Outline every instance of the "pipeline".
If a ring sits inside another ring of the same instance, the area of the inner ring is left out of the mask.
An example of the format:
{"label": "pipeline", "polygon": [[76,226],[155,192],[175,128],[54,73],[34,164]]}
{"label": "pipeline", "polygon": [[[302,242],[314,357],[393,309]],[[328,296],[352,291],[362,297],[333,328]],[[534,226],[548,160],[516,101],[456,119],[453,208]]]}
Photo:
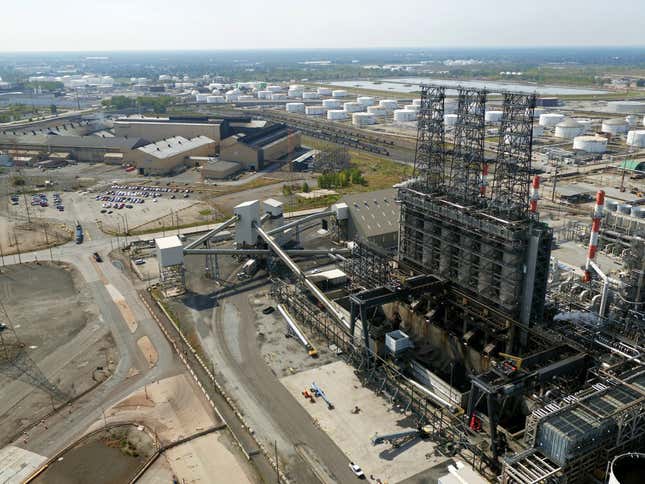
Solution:
{"label": "pipeline", "polygon": [[235,215],[224,222],[217,227],[196,240],[186,245],[184,249],[192,249],[198,246],[204,242],[208,240],[229,226],[237,220],[239,216]]}

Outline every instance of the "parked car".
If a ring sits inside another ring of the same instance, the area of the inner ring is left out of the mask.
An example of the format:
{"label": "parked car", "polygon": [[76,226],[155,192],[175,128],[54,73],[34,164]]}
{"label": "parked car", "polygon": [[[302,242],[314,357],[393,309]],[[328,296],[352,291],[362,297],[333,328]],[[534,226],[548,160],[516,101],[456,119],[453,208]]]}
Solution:
{"label": "parked car", "polygon": [[356,464],[350,461],[349,466],[353,473],[360,479],[365,479],[365,477],[364,473],[360,467]]}
{"label": "parked car", "polygon": [[102,262],[103,260],[99,253],[94,251],[93,256],[96,262]]}
{"label": "parked car", "polygon": [[143,259],[137,259],[134,261],[135,265],[141,265],[145,264],[145,260]]}

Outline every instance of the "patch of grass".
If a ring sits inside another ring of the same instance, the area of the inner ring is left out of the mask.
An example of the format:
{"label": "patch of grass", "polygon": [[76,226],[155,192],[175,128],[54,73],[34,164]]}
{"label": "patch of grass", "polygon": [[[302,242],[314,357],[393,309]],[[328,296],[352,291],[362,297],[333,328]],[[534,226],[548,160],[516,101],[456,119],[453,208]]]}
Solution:
{"label": "patch of grass", "polygon": [[202,209],[204,210],[200,210],[198,213],[203,216],[208,216],[212,214],[213,213],[211,209]]}
{"label": "patch of grass", "polygon": [[329,195],[313,199],[304,199],[294,196],[285,203],[285,211],[298,211],[326,207],[337,202],[341,198],[342,194]]}

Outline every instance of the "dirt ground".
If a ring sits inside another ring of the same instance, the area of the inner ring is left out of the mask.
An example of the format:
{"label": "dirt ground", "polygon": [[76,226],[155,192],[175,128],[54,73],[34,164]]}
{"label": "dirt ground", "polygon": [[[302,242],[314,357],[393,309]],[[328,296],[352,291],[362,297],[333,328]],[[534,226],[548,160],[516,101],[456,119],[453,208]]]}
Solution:
{"label": "dirt ground", "polygon": [[64,224],[41,219],[32,219],[32,223],[27,223],[27,221],[17,221],[8,219],[6,216],[0,215],[0,253],[4,256],[37,250],[65,243],[72,239],[72,234],[71,227]]}
{"label": "dirt ground", "polygon": [[[115,367],[118,357],[114,342],[109,332],[99,321],[97,309],[86,286],[81,283],[80,275],[66,264],[32,263],[5,267],[0,272],[0,297],[7,315],[0,313],[0,318],[4,321],[8,320],[14,331],[4,331],[3,338],[8,347],[17,348],[24,345],[17,359],[12,359],[10,363],[0,360],[0,446],[10,443],[26,428],[30,431],[30,424],[38,422],[52,410],[52,402],[57,406],[67,399],[84,391],[104,380]],[[55,385],[59,391],[53,394],[43,391],[44,385]]]}

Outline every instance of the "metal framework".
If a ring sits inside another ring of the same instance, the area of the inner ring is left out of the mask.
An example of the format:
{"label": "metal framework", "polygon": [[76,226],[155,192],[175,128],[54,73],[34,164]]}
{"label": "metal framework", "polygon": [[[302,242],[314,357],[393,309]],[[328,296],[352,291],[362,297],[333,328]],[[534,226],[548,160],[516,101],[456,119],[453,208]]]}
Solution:
{"label": "metal framework", "polygon": [[350,279],[353,286],[360,287],[367,289],[385,285],[390,282],[393,276],[393,268],[391,259],[366,242],[356,240],[354,244],[351,257],[345,259],[344,268]]}
{"label": "metal framework", "polygon": [[446,158],[445,145],[444,111],[445,93],[445,88],[440,86],[421,85],[421,104],[418,117],[418,129],[413,176],[418,180],[419,188],[426,192],[437,192],[443,190],[445,179],[445,162]]}
{"label": "metal framework", "polygon": [[491,194],[491,203],[496,212],[512,220],[524,219],[528,217],[530,172],[532,151],[532,130],[533,116],[536,100],[535,94],[524,94],[504,92],[503,112],[499,134],[498,148]]}
{"label": "metal framework", "polygon": [[485,108],[487,91],[482,89],[463,89],[459,89],[457,119],[454,132],[454,146],[450,160],[449,181],[449,193],[457,202],[469,206],[481,204],[480,191],[484,161],[485,123]]}

